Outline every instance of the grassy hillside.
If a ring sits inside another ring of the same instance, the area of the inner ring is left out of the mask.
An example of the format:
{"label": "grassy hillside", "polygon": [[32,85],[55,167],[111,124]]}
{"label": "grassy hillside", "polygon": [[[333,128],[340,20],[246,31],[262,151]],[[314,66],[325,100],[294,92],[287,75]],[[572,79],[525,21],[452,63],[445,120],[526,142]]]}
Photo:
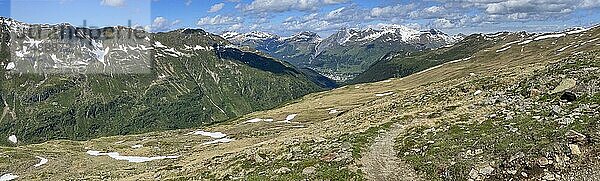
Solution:
{"label": "grassy hillside", "polygon": [[371,65],[368,69],[360,74],[355,78],[349,81],[348,84],[352,84],[379,81],[391,78],[397,78],[404,77],[409,75],[448,62],[468,58],[478,51],[488,48],[498,43],[499,41],[504,42],[517,39],[524,34],[520,33],[506,36],[496,37],[488,37],[487,35],[477,34],[468,36],[453,46],[447,47],[442,47],[437,49],[413,52],[408,51],[390,53]]}
{"label": "grassy hillside", "polygon": [[[519,179],[524,180],[560,179],[595,180],[599,175],[597,134],[600,130],[598,126],[598,85],[600,49],[600,27],[585,31],[552,38],[541,35],[530,35],[516,39],[498,37],[500,41],[471,55],[469,59],[450,62],[405,77],[378,82],[346,86],[329,91],[310,94],[274,109],[251,113],[226,122],[200,128],[155,132],[137,135],[105,137],[86,141],[52,141],[39,144],[0,148],[0,169],[28,180],[60,179],[185,180],[217,179],[222,180],[352,180],[375,179],[399,180],[403,179],[452,180],[480,179],[497,180]],[[174,156],[169,158],[138,163],[115,159],[108,156],[92,156],[93,151],[116,152],[125,156]],[[35,156],[47,158],[48,163],[39,167],[32,166],[41,160]],[[576,100],[566,101],[570,93],[576,94]],[[208,136],[189,134],[199,130],[207,132],[197,132]]]}
{"label": "grassy hillside", "polygon": [[[15,73],[2,69],[0,93],[3,111],[0,121],[0,137],[16,135],[21,143],[36,143],[59,139],[82,140],[105,136],[141,133],[152,131],[178,129],[203,126],[237,117],[250,112],[272,108],[282,103],[321,89],[318,85],[310,81],[308,77],[292,67],[275,60],[255,55],[251,57],[219,57],[216,50],[210,50],[213,46],[229,44],[226,40],[200,30],[179,30],[174,32],[154,34],[150,42],[160,42],[161,46],[157,46],[152,50],[148,72],[133,72],[125,74],[101,73],[69,73],[61,74]],[[0,144],[13,145],[5,139],[0,139]],[[207,47],[202,50],[188,47]],[[171,52],[179,52],[182,56],[175,55]],[[245,54],[239,50],[237,54]]]}

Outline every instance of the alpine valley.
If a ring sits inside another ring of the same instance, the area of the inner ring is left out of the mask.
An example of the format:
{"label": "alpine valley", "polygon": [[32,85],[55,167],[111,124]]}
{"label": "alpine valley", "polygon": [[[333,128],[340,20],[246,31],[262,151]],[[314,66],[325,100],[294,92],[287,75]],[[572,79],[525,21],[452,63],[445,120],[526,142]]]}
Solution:
{"label": "alpine valley", "polygon": [[324,39],[311,32],[302,32],[287,38],[262,32],[212,34],[200,29],[185,29],[156,33],[124,27],[110,27],[99,29],[78,28],[67,24],[53,25],[32,25],[3,17],[0,72],[0,138],[0,165],[0,180],[358,180],[600,180],[600,26],[578,27],[547,33],[505,32],[451,36],[437,30],[419,31],[400,26],[389,26],[378,29],[343,29]]}
{"label": "alpine valley", "polygon": [[288,37],[282,37],[275,34],[263,32],[253,32],[245,33],[225,32],[221,36],[233,43],[237,45],[248,46],[289,62],[299,67],[312,69],[327,77],[331,78],[339,83],[343,83],[352,79],[369,68],[375,62],[381,59],[388,54],[393,53],[406,52],[404,53],[417,52],[432,49],[454,44],[462,39],[463,35],[450,36],[438,30],[433,29],[426,31],[420,31],[399,25],[387,25],[376,29],[372,28],[362,29],[342,29],[328,37],[323,39],[315,33],[311,32],[301,32]]}

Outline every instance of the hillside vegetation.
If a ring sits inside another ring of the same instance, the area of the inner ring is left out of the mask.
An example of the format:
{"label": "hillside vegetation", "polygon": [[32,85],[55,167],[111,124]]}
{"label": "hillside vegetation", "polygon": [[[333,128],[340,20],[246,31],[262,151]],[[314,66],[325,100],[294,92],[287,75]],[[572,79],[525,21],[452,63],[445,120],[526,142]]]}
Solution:
{"label": "hillside vegetation", "polygon": [[[493,41],[464,59],[462,55],[455,56],[458,60],[450,61],[402,78],[394,78],[378,82],[350,85],[328,91],[310,94],[274,109],[247,114],[232,120],[200,128],[153,132],[144,134],[106,137],[84,141],[51,141],[39,144],[0,148],[0,169],[26,180],[71,180],[75,179],[100,180],[112,179],[129,180],[367,180],[508,180],[512,179],[533,180],[598,180],[600,168],[598,161],[599,106],[600,44],[600,28],[596,27],[589,30],[548,35],[528,35],[520,37],[510,32],[485,41]],[[157,159],[145,162],[129,162],[120,155]],[[47,163],[38,167],[33,166],[41,160],[35,156],[48,159]]]}

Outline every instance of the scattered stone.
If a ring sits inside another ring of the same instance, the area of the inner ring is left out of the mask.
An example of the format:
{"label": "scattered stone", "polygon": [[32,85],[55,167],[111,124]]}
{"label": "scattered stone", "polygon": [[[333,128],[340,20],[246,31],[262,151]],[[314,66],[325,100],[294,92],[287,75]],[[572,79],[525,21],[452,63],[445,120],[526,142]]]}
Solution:
{"label": "scattered stone", "polygon": [[523,158],[525,156],[524,153],[520,152],[514,155],[509,158],[509,162],[512,162],[520,158]]}
{"label": "scattered stone", "polygon": [[306,175],[310,175],[315,173],[316,172],[316,168],[312,166],[311,166],[304,168],[302,172],[302,174]]}
{"label": "scattered stone", "polygon": [[475,151],[475,155],[478,155],[483,153],[483,150],[481,149],[476,149]]}
{"label": "scattered stone", "polygon": [[565,92],[564,94],[563,92],[563,96],[562,94],[560,98],[562,100],[564,100],[568,102],[572,102],[576,100],[577,99],[577,95],[573,93],[569,92]]}
{"label": "scattered stone", "polygon": [[565,91],[570,89],[576,86],[576,81],[573,79],[563,79],[559,85],[550,93],[553,94]]}
{"label": "scattered stone", "polygon": [[540,95],[541,95],[542,92],[540,90],[536,89],[531,89],[530,93],[530,97],[532,98],[537,97]]}
{"label": "scattered stone", "polygon": [[506,172],[512,175],[514,175],[518,172],[515,170],[509,170]]}
{"label": "scattered stone", "polygon": [[13,143],[16,144],[18,141],[16,136],[14,135],[12,135],[8,137],[8,140]]}
{"label": "scattered stone", "polygon": [[524,177],[528,177],[528,174],[524,172],[521,172],[521,175]]}
{"label": "scattered stone", "polygon": [[569,147],[571,151],[571,154],[578,156],[581,156],[582,153],[577,144],[569,144]]}
{"label": "scattered stone", "polygon": [[478,173],[480,173],[475,169],[471,169],[471,171],[469,173],[470,178],[475,179],[478,177]]}
{"label": "scattered stone", "polygon": [[542,178],[542,179],[547,180],[555,180],[555,178],[554,174],[550,173],[545,173],[545,174]]}
{"label": "scattered stone", "polygon": [[541,167],[544,167],[549,164],[549,160],[547,158],[543,157],[542,157],[538,159],[538,162]]}
{"label": "scattered stone", "polygon": [[570,130],[566,135],[570,143],[574,143],[583,144],[587,143],[587,136],[584,135],[573,130]]}
{"label": "scattered stone", "polygon": [[255,154],[254,157],[255,162],[260,163],[267,161],[258,154]]}
{"label": "scattered stone", "polygon": [[330,162],[336,159],[337,157],[337,153],[333,152],[331,153],[330,153],[326,155],[325,155],[322,157],[321,158],[322,161]]}
{"label": "scattered stone", "polygon": [[562,108],[558,105],[554,105],[553,107],[552,105],[552,112],[557,114],[560,113],[561,109]]}
{"label": "scattered stone", "polygon": [[285,174],[290,172],[292,170],[286,167],[282,167],[274,171],[275,174]]}
{"label": "scattered stone", "polygon": [[479,170],[479,174],[480,173],[483,175],[487,175],[491,174],[494,170],[494,168],[488,165],[488,166],[485,167]]}

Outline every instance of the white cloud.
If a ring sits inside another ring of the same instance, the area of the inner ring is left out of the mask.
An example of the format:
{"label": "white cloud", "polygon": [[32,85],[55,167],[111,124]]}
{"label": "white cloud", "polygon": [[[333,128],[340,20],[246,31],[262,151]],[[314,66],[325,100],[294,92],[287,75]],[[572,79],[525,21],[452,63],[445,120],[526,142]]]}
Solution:
{"label": "white cloud", "polygon": [[173,26],[180,24],[181,22],[180,20],[176,20],[172,22],[171,22],[167,19],[163,17],[156,17],[153,21],[153,22],[150,28],[151,31],[167,31],[173,28]]}
{"label": "white cloud", "polygon": [[249,4],[241,4],[237,7],[247,12],[283,12],[292,10],[305,11],[315,11],[321,8],[322,6],[327,5],[338,4],[348,2],[348,0],[255,0]]}
{"label": "white cloud", "polygon": [[455,23],[454,25],[450,20],[444,19],[436,19],[435,21],[434,19],[432,26],[435,28],[446,29],[450,28],[454,28],[455,27]]}
{"label": "white cloud", "polygon": [[188,6],[192,4],[192,0],[186,0],[185,3],[186,6]]}
{"label": "white cloud", "polygon": [[225,4],[223,3],[217,3],[219,4],[215,4],[212,6],[211,7],[208,11],[210,13],[214,13],[219,11],[223,8]]}
{"label": "white cloud", "polygon": [[239,30],[244,26],[240,23],[236,23],[238,24],[231,25],[228,29],[230,31],[237,31]]}
{"label": "white cloud", "polygon": [[105,6],[120,7],[124,6],[125,4],[125,0],[102,0],[101,3],[101,5]]}
{"label": "white cloud", "polygon": [[416,8],[416,4],[408,4],[406,5],[400,4],[396,5],[383,7],[376,7],[371,9],[371,16],[374,17],[390,17],[405,16],[410,12]]}
{"label": "white cloud", "polygon": [[200,19],[197,23],[198,26],[209,25],[227,25],[234,24],[242,22],[242,19],[239,17],[233,17],[227,16],[217,15],[213,17],[205,17]]}
{"label": "white cloud", "polygon": [[585,8],[591,8],[600,7],[600,0],[583,0],[579,5],[580,7]]}

